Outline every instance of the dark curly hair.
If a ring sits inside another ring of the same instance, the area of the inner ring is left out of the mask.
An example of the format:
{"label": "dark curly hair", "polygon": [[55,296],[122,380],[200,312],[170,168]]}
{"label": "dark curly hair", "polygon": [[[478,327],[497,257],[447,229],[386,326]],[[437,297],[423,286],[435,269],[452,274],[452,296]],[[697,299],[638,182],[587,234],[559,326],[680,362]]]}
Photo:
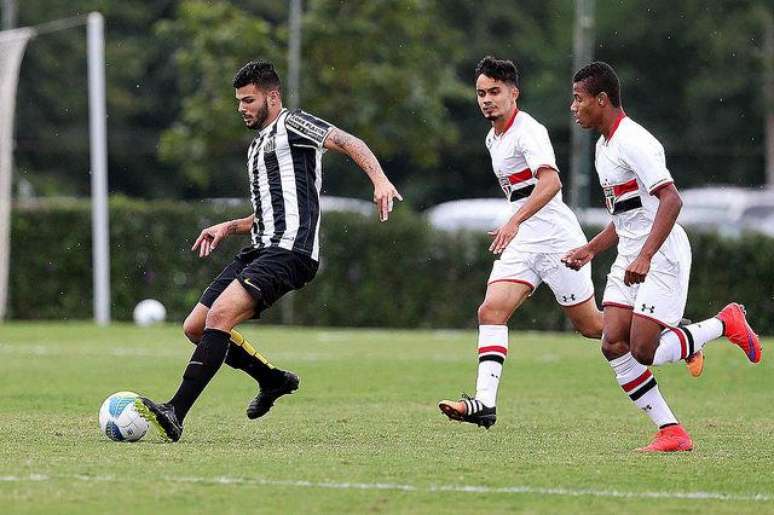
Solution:
{"label": "dark curly hair", "polygon": [[519,73],[516,65],[510,60],[504,60],[491,56],[486,56],[476,65],[474,76],[474,82],[482,74],[493,79],[512,85],[519,88]]}
{"label": "dark curly hair", "polygon": [[585,89],[591,94],[595,96],[604,91],[610,99],[613,106],[617,108],[621,106],[621,88],[619,79],[612,66],[604,62],[598,61],[587,65],[582,68],[573,76],[573,83],[583,82]]}
{"label": "dark curly hair", "polygon": [[249,84],[253,84],[266,91],[273,90],[277,90],[281,91],[281,81],[272,63],[260,60],[253,60],[244,65],[236,74],[233,80],[233,87],[240,88]]}

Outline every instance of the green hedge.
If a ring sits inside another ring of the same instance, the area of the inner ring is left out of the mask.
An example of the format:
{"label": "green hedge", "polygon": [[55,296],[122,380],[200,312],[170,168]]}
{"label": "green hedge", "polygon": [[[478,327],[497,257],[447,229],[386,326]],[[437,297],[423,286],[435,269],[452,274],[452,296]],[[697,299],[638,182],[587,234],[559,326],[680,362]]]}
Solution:
{"label": "green hedge", "polygon": [[[290,322],[303,325],[406,327],[475,327],[477,307],[482,300],[492,260],[485,234],[436,232],[418,215],[403,207],[385,224],[356,214],[328,213],[323,220],[321,269],[315,281],[265,313],[265,320],[272,323]],[[166,305],[171,320],[181,321],[196,303],[203,289],[248,239],[232,238],[208,259],[200,259],[189,249],[203,226],[247,214],[247,209],[199,202],[139,202],[116,197],[110,201],[111,280],[112,314],[116,320],[130,320],[133,307],[142,298],[156,298]],[[71,202],[43,207],[17,207],[13,210],[12,237],[10,317],[16,319],[89,319],[92,315],[91,235],[90,208],[87,202]],[[697,320],[714,313],[732,298],[748,305],[752,322],[762,333],[774,335],[774,239],[754,235],[732,240],[709,235],[691,235],[694,260],[687,316]],[[548,288],[541,288],[513,317],[512,328],[562,330],[568,327]],[[594,262],[594,279],[599,300],[614,252],[609,252]]]}

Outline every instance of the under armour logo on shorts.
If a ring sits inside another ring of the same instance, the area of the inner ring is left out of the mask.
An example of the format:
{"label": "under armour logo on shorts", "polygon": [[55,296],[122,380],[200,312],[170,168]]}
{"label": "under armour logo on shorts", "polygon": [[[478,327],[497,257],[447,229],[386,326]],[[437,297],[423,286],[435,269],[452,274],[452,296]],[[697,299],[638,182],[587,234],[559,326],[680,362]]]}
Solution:
{"label": "under armour logo on shorts", "polygon": [[652,315],[654,313],[655,307],[654,305],[650,306],[645,305],[643,302],[641,310],[643,312],[649,311]]}

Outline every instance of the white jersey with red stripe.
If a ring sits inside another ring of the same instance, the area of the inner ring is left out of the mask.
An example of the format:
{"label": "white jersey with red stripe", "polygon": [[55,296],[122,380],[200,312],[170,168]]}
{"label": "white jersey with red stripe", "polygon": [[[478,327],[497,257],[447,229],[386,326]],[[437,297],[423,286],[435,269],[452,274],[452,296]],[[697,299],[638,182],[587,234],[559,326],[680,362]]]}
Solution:
{"label": "white jersey with red stripe", "polygon": [[[496,134],[493,127],[489,132],[485,141],[491,157],[493,169],[514,214],[520,209],[537,184],[538,179],[535,175],[540,168],[547,167],[558,171],[553,148],[546,128],[526,112],[517,110],[509,122],[502,134]],[[562,253],[585,244],[587,240],[574,214],[563,201],[560,190],[546,205],[520,225],[518,233],[508,246],[514,246],[523,252],[538,253]]]}
{"label": "white jersey with red stripe", "polygon": [[[612,220],[619,238],[618,254],[628,256],[638,254],[651,231],[660,202],[653,194],[661,188],[674,182],[666,166],[664,150],[659,141],[644,128],[622,113],[613,127],[609,139],[601,135],[596,145],[595,165],[604,194],[606,206],[612,215]],[[669,252],[675,237],[684,238],[684,230],[676,224],[661,249],[675,256],[678,252]]]}

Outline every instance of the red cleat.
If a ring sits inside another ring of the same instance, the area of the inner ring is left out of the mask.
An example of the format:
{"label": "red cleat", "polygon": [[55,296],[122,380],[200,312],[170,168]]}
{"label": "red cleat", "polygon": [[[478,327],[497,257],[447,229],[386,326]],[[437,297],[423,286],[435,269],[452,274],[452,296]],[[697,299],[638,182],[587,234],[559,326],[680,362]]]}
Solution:
{"label": "red cleat", "polygon": [[762,351],[760,341],[758,336],[749,325],[746,319],[746,312],[744,306],[737,303],[730,303],[715,316],[724,323],[724,335],[728,340],[742,349],[750,361],[754,363],[760,362]]}
{"label": "red cleat", "polygon": [[638,452],[672,452],[689,451],[693,450],[693,444],[691,438],[681,424],[666,427],[659,430],[650,445],[637,449]]}

